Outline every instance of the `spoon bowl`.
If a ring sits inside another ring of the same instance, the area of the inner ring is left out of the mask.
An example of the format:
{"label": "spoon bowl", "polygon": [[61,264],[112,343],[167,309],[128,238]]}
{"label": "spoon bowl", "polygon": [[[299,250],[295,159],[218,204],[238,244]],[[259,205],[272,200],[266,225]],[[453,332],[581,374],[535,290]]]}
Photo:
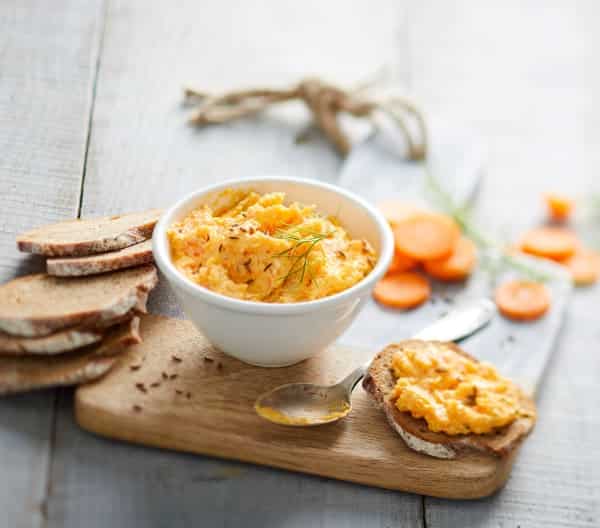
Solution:
{"label": "spoon bowl", "polygon": [[308,383],[292,383],[277,387],[258,398],[255,404],[255,410],[262,417],[277,424],[292,426],[311,426],[324,424],[336,421],[345,416],[351,411],[350,395],[345,387],[339,384],[332,386],[325,386]]}
{"label": "spoon bowl", "polygon": [[[301,427],[321,425],[334,422],[348,415],[352,411],[351,400],[352,392],[356,385],[365,375],[371,362],[357,368],[337,384],[326,386],[309,383],[294,383],[282,385],[260,396],[255,403],[255,410],[260,417],[280,425]],[[416,334],[413,339],[449,341],[457,341],[467,337],[478,331],[489,323],[496,312],[494,304],[485,298],[476,302],[457,308]]]}

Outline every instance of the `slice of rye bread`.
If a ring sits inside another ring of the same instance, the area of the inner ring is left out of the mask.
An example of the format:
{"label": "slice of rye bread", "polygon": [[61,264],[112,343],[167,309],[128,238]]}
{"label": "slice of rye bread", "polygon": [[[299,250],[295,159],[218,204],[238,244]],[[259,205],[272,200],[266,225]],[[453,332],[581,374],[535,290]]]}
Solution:
{"label": "slice of rye bread", "polygon": [[142,342],[138,331],[140,318],[136,317],[130,321],[113,328],[100,343],[94,344],[77,351],[52,357],[0,357],[0,394],[18,393],[38,389],[79,384],[97,379],[109,371],[119,358],[119,354],[127,347]]}
{"label": "slice of rye bread", "polygon": [[122,316],[134,308],[145,312],[145,303],[148,293],[158,283],[158,275],[155,267],[151,264],[112,273],[88,277],[72,278],[53,277],[43,274],[30,275],[16,279],[0,286],[0,330],[10,334],[30,337],[47,335],[53,332],[78,325],[104,325]]}
{"label": "slice of rye bread", "polygon": [[47,336],[35,337],[14,336],[0,331],[0,356],[19,356],[36,355],[49,356],[69,352],[100,341],[109,332],[111,327],[130,321],[139,313],[145,313],[145,299],[143,303],[125,314],[110,321],[101,323],[92,327],[82,325],[58,331]]}
{"label": "slice of rye bread", "polygon": [[17,238],[17,246],[20,251],[48,256],[83,256],[111,251],[119,250],[151,238],[154,227],[162,212],[159,208],[147,211],[97,218],[70,220],[40,227],[21,234]]}
{"label": "slice of rye bread", "polygon": [[432,432],[424,419],[413,417],[410,413],[400,411],[390,399],[391,394],[396,382],[392,369],[392,360],[394,353],[405,347],[418,348],[430,343],[440,347],[447,347],[474,361],[478,361],[453,343],[439,342],[427,342],[416,340],[407,340],[396,344],[389,345],[374,358],[363,381],[363,388],[383,411],[389,423],[411,449],[438,458],[450,459],[455,458],[462,452],[470,450],[487,452],[499,456],[505,456],[515,449],[532,430],[535,422],[534,414],[535,405],[532,399],[523,393],[521,403],[524,409],[531,412],[532,417],[520,417],[510,424],[492,433],[481,434],[450,435],[440,432]]}
{"label": "slice of rye bread", "polygon": [[75,257],[53,258],[47,260],[46,265],[47,273],[52,276],[58,276],[71,277],[92,275],[99,274],[140,265],[153,262],[152,245],[152,240],[148,240],[117,251],[81,257]]}

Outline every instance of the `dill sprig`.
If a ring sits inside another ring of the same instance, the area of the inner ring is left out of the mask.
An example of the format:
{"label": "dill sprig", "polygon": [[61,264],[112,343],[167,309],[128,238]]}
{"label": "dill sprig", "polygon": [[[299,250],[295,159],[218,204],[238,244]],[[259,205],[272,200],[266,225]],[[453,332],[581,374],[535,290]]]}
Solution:
{"label": "dill sprig", "polygon": [[487,234],[480,230],[473,218],[472,209],[468,206],[459,206],[452,197],[441,185],[433,175],[429,167],[425,166],[425,174],[426,189],[438,207],[455,220],[467,237],[474,241],[481,251],[485,251],[489,258],[485,259],[487,266],[495,272],[504,268],[510,268],[535,281],[544,282],[554,279],[553,275],[531,265],[524,259],[506,252],[506,245],[497,241]]}
{"label": "dill sprig", "polygon": [[298,282],[302,284],[308,270],[310,274],[309,263],[309,256],[315,247],[323,240],[328,238],[329,234],[297,229],[279,230],[274,234],[275,238],[291,241],[292,245],[287,249],[275,255],[277,257],[285,257],[293,259],[292,263],[286,275],[282,277],[282,283],[285,283],[292,276],[299,275]]}

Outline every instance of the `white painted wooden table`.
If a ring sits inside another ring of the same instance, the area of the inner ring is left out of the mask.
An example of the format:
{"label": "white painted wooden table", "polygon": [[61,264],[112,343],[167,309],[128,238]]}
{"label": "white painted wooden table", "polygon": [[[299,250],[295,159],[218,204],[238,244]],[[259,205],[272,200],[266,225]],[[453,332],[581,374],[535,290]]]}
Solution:
{"label": "white painted wooden table", "polygon": [[[431,110],[453,114],[480,133],[490,146],[487,180],[479,201],[481,217],[511,233],[536,220],[539,192],[551,187],[585,195],[598,180],[600,169],[600,4],[594,0],[541,2],[433,1],[274,1],[165,2],[144,0],[3,0],[0,4],[0,280],[39,268],[39,260],[21,258],[14,249],[14,234],[26,228],[58,219],[164,206],[191,189],[225,177],[268,172],[335,180],[341,161],[328,145],[319,141],[297,146],[292,139],[306,121],[282,114],[200,131],[188,127],[180,103],[181,85],[189,80],[206,89],[291,82],[308,72],[350,83],[389,63],[398,82]],[[73,421],[71,391],[51,391],[0,400],[0,525],[10,527],[49,526],[255,526],[260,527],[357,526],[600,526],[600,425],[598,287],[576,294],[539,400],[539,424],[522,451],[507,488],[490,499],[470,503],[436,500],[252,466],[132,446],[97,438],[80,430]],[[165,288],[154,295],[152,310],[176,315],[177,309]]]}

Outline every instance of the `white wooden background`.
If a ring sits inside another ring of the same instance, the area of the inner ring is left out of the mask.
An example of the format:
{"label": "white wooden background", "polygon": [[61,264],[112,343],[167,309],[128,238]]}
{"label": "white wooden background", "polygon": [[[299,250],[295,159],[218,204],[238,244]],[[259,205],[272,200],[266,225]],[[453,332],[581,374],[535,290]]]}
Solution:
{"label": "white wooden background", "polygon": [[[3,0],[0,4],[0,281],[39,267],[39,261],[17,256],[13,236],[23,229],[56,219],[165,206],[187,191],[225,177],[264,172],[334,179],[342,161],[323,141],[294,146],[293,137],[306,121],[283,114],[201,131],[186,126],[180,88],[186,80],[208,89],[290,82],[309,72],[340,82],[353,82],[389,64],[398,83],[431,110],[453,115],[474,128],[490,146],[487,179],[478,203],[482,218],[511,233],[536,220],[540,191],[555,188],[584,195],[598,180],[600,158],[600,3],[593,1],[378,0],[162,2],[158,0]],[[507,487],[496,496],[478,502],[454,502],[386,491],[275,470],[132,446],[97,438],[80,430],[73,421],[71,391],[50,391],[0,400],[0,525],[10,527],[190,526],[325,527],[600,526],[600,425],[598,288],[576,294],[539,399],[539,425],[524,447]],[[152,309],[170,314],[178,311],[166,289],[155,294]]]}

